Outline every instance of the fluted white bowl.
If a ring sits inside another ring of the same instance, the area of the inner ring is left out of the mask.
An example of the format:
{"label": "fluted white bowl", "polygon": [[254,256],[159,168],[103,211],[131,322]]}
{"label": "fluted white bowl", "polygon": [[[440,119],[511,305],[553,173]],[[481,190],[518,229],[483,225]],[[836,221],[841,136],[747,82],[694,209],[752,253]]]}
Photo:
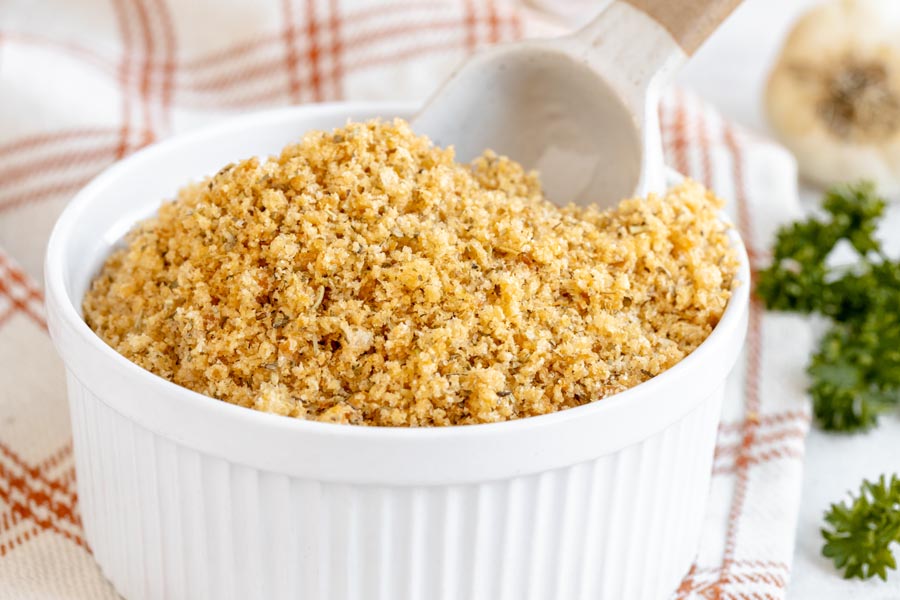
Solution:
{"label": "fluted white bowl", "polygon": [[103,261],[128,230],[186,183],[244,156],[274,154],[309,130],[340,126],[349,118],[410,116],[409,105],[368,103],[302,106],[243,117],[151,146],[108,169],[79,193],[62,214],[49,241],[45,271],[48,317],[53,342],[66,365],[81,515],[88,543],[105,575],[127,599],[178,599],[459,600],[463,599],[662,600],[673,592],[696,555],[725,380],[736,360],[746,332],[749,280],[747,257],[737,233],[732,238],[741,258],[740,282],[718,326],[696,351],[664,374],[600,402],[552,414],[496,424],[424,429],[355,427],[292,419],[246,409],[200,395],[149,373],[113,351],[84,324],[81,300]]}

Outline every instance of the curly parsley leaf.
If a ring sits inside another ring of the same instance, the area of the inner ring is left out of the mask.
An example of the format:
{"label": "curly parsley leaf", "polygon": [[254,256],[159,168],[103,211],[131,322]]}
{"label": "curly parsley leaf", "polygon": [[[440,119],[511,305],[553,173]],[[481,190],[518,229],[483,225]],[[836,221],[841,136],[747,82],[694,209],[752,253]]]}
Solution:
{"label": "curly parsley leaf", "polygon": [[900,384],[897,380],[899,360],[881,362],[878,357],[897,351],[900,338],[895,329],[894,335],[880,337],[870,328],[877,325],[877,319],[870,319],[861,326],[856,327],[838,323],[822,339],[819,349],[813,356],[808,371],[811,381],[809,391],[813,401],[814,416],[823,429],[839,431],[854,431],[867,429],[875,425],[879,414],[890,410],[900,402]]}
{"label": "curly parsley leaf", "polygon": [[880,251],[880,245],[874,237],[878,222],[885,210],[885,201],[877,195],[874,185],[868,181],[853,185],[839,186],[827,191],[823,203],[823,208],[831,216],[830,229],[838,239],[847,239],[857,251],[864,256],[869,252]]}
{"label": "curly parsley leaf", "polygon": [[[876,424],[878,415],[900,404],[900,262],[886,259],[874,234],[885,208],[885,201],[877,195],[872,185],[866,183],[833,188],[823,200],[824,218],[813,218],[784,227],[777,233],[771,266],[758,274],[756,291],[770,309],[820,314],[833,320],[833,327],[824,337],[808,368],[811,380],[810,391],[816,421],[823,429],[848,432],[865,430]],[[829,256],[843,239],[856,251],[857,263],[836,269],[828,264]]]}
{"label": "curly parsley leaf", "polygon": [[757,292],[766,302],[770,309],[808,313],[824,311],[825,304],[833,294],[827,294],[836,282],[830,282],[831,272],[825,262],[840,240],[848,240],[862,258],[880,251],[880,245],[873,236],[885,208],[885,201],[877,196],[871,184],[861,183],[856,185],[836,187],[827,192],[823,202],[827,220],[810,219],[785,226],[778,231],[773,251],[773,264],[758,274]]}
{"label": "curly parsley leaf", "polygon": [[825,514],[826,527],[821,530],[825,543],[822,549],[823,556],[831,559],[837,568],[843,570],[844,577],[865,579],[877,576],[885,581],[888,569],[896,569],[896,561],[891,544],[900,543],[900,478],[893,474],[888,482],[883,474],[876,483],[863,481],[858,496],[851,496],[850,506],[845,503],[832,504],[830,509]]}

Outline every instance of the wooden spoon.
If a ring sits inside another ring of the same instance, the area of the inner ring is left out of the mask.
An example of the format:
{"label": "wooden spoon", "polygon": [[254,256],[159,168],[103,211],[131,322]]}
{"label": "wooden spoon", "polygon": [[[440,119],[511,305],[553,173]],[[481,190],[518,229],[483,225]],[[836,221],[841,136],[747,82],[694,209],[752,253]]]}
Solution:
{"label": "wooden spoon", "polygon": [[415,131],[428,135],[438,146],[455,145],[458,160],[469,161],[489,148],[540,172],[547,197],[561,205],[570,202],[608,206],[623,198],[664,190],[665,176],[657,111],[660,89],[677,66],[685,61],[741,0],[617,0],[608,5],[592,22],[572,35],[556,39],[524,41],[490,48],[473,56],[444,83],[412,121]]}

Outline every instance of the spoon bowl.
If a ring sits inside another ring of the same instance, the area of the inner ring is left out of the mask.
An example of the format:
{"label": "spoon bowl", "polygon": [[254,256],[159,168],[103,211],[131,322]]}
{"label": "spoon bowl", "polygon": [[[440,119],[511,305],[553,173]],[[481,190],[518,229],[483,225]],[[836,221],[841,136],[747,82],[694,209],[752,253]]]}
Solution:
{"label": "spoon bowl", "polygon": [[[414,122],[415,130],[428,134],[438,146],[454,145],[459,160],[470,161],[489,148],[502,155],[509,156],[526,166],[540,170],[543,185],[551,197],[586,203],[597,199],[597,190],[602,189],[612,198],[622,198],[634,192],[641,173],[642,142],[639,126],[628,106],[609,83],[595,74],[590,67],[565,52],[549,50],[538,45],[523,44],[508,46],[482,55],[467,63]],[[465,115],[461,120],[443,118],[446,113]]]}
{"label": "spoon bowl", "polygon": [[606,208],[624,197],[664,191],[665,175],[657,113],[660,87],[741,0],[617,0],[609,4],[594,20],[573,35],[551,40],[532,40],[499,46],[481,52],[461,66],[413,118],[414,130],[427,135],[439,146],[454,145],[459,160],[469,161],[488,148],[539,171],[547,197],[559,203],[598,204]]}

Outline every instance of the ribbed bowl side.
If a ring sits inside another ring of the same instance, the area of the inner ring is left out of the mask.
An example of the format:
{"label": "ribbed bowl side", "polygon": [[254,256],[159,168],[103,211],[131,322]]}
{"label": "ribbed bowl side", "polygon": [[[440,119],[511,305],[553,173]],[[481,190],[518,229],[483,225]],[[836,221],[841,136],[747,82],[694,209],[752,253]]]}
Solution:
{"label": "ribbed bowl side", "polygon": [[126,599],[242,600],[247,598],[325,600],[621,600],[665,600],[672,594],[695,556],[706,499],[721,398],[721,390],[680,421],[640,443],[592,461],[537,474],[468,485],[408,487],[339,484],[299,479],[234,464],[156,435],[116,413],[70,374],[69,384],[80,506],[88,542],[101,568]]}

